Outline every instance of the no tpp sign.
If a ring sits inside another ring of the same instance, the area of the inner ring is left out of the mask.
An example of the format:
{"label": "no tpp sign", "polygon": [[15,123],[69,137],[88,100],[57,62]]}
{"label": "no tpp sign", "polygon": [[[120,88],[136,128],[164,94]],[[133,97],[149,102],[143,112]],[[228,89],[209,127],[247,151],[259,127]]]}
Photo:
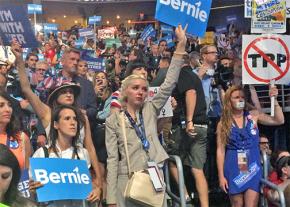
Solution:
{"label": "no tpp sign", "polygon": [[290,82],[289,67],[290,69],[290,55],[289,51],[290,45],[290,36],[274,35],[261,36],[251,35],[243,35],[243,69],[242,74],[243,84],[266,84],[274,79],[277,84],[289,84]]}

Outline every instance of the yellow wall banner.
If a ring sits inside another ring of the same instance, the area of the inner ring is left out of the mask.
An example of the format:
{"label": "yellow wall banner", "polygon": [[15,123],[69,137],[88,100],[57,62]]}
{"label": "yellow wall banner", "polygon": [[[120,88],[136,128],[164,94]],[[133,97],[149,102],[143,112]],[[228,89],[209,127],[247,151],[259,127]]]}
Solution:
{"label": "yellow wall banner", "polygon": [[253,33],[285,33],[286,31],[286,0],[270,0],[263,4],[259,4],[255,1],[252,2],[252,12],[251,31]]}

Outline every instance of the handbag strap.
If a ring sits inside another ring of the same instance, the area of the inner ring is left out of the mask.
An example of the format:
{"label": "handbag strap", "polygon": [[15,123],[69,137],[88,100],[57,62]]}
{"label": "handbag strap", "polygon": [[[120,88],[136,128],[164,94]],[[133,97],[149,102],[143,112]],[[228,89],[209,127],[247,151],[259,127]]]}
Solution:
{"label": "handbag strap", "polygon": [[121,124],[122,130],[124,141],[125,152],[127,161],[128,169],[129,176],[131,176],[131,170],[129,156],[128,150],[127,139],[125,127],[125,119],[124,112],[121,112],[120,114]]}

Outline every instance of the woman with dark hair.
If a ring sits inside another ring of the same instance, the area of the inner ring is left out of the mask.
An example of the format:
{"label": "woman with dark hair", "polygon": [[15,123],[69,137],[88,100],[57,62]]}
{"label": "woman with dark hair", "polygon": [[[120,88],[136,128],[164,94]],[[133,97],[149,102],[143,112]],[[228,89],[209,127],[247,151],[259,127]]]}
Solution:
{"label": "woman with dark hair", "polygon": [[29,164],[29,158],[31,154],[31,148],[30,141],[28,137],[25,133],[21,131],[20,126],[20,122],[15,112],[12,107],[12,103],[13,101],[11,97],[4,91],[0,90],[0,144],[6,144],[14,154],[17,158],[21,169],[28,168]]}
{"label": "woman with dark hair", "polygon": [[262,168],[260,160],[259,141],[259,131],[257,127],[258,122],[264,125],[279,125],[284,123],[284,116],[281,108],[276,99],[278,92],[277,87],[271,87],[269,94],[271,97],[275,97],[275,116],[272,117],[258,110],[247,110],[245,107],[245,96],[242,88],[238,86],[232,86],[226,91],[223,102],[223,110],[221,118],[217,128],[217,164],[220,187],[227,193],[228,193],[231,201],[231,205],[235,207],[245,206],[249,207],[258,205],[260,189],[260,179],[262,175]]}
{"label": "woman with dark hair", "polygon": [[[58,83],[50,94],[47,100],[48,104],[43,103],[40,99],[31,89],[30,84],[25,74],[24,63],[22,59],[22,50],[19,44],[15,40],[12,44],[12,48],[13,52],[16,57],[16,62],[18,70],[21,88],[25,96],[33,108],[38,117],[41,121],[44,128],[46,128],[47,136],[48,138],[48,130],[50,127],[52,113],[51,112],[56,106],[63,105],[77,106],[76,101],[77,97],[80,92],[80,86],[74,83],[69,82],[62,79],[61,78],[57,81]],[[85,126],[81,129],[81,133],[80,144],[82,148],[83,144],[87,150],[88,150],[96,178],[95,182],[100,186],[101,180],[98,162],[95,149],[92,140],[91,135],[90,124],[86,115],[85,114],[81,117],[81,120],[84,120],[82,125]]]}
{"label": "woman with dark hair", "polygon": [[11,206],[12,207],[31,207],[35,206],[35,204],[20,196],[17,187],[21,176],[21,172],[19,164],[16,157],[15,156],[8,147],[3,144],[0,144],[0,178],[1,176],[0,183],[0,203]]}
{"label": "woman with dark hair", "polygon": [[[77,159],[86,161],[89,169],[91,164],[88,152],[86,149],[78,145],[77,144],[80,134],[81,122],[80,122],[82,114],[75,108],[71,106],[65,105],[60,105],[54,109],[52,115],[50,131],[49,136],[51,143],[43,148],[39,148],[33,155],[34,158],[46,158],[46,149],[49,158]],[[59,206],[57,207],[65,206],[71,206],[69,207],[77,206],[82,206],[82,201],[74,200],[64,200],[60,201],[53,201],[52,206]],[[92,202],[96,202],[99,198],[100,190],[97,186],[93,186],[93,191],[87,196],[87,201]],[[31,191],[38,187],[42,187],[40,182],[31,182]]]}

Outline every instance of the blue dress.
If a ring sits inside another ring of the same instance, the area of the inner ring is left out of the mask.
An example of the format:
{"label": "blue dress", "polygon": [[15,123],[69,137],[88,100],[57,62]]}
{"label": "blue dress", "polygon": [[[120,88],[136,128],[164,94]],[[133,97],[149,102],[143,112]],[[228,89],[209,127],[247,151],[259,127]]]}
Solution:
{"label": "blue dress", "polygon": [[[252,119],[251,115],[247,111],[244,114],[245,123],[245,127],[241,129],[234,124],[233,124],[230,135],[229,139],[229,143],[226,145],[226,149],[224,165],[224,175],[228,182],[230,195],[242,193],[249,189],[259,192],[260,188],[260,180],[262,176],[262,169],[260,161],[259,142],[259,132],[256,124]],[[246,153],[247,159],[247,172],[240,171],[238,163],[238,151]]]}

